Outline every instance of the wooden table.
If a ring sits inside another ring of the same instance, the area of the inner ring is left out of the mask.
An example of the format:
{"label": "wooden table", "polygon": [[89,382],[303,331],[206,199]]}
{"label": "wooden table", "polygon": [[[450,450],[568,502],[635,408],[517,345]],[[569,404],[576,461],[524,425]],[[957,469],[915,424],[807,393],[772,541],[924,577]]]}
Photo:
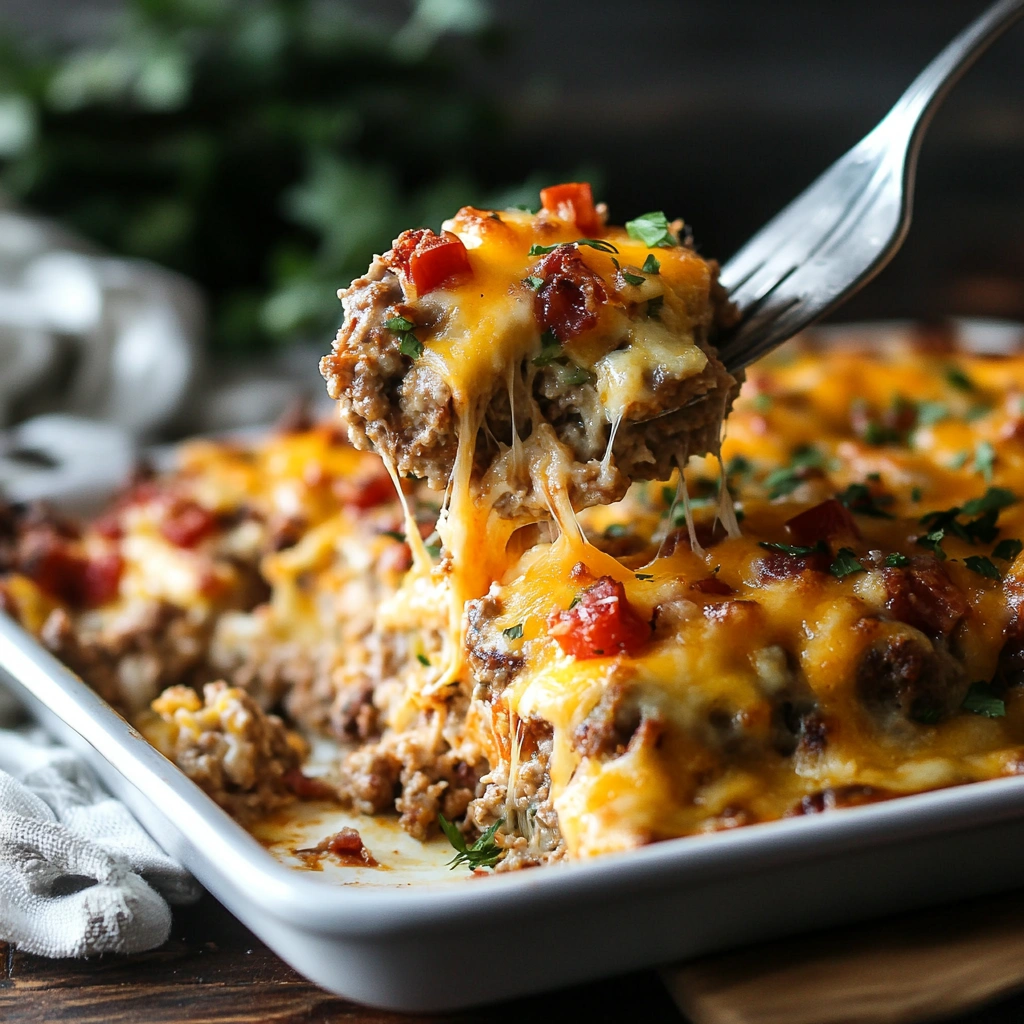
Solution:
{"label": "wooden table", "polygon": [[[526,1022],[609,1024],[681,1024],[682,1018],[651,971],[477,1010],[415,1018],[364,1008],[323,992],[288,967],[209,896],[193,907],[177,910],[173,938],[159,950],[130,958],[109,956],[86,961],[51,961],[20,953],[0,942],[0,1020],[7,1024],[143,1024],[365,1024],[398,1024],[403,1021],[448,1022],[456,1024],[520,1024]],[[1024,995],[957,1019],[953,1024],[1020,1024],[1024,1019]]]}

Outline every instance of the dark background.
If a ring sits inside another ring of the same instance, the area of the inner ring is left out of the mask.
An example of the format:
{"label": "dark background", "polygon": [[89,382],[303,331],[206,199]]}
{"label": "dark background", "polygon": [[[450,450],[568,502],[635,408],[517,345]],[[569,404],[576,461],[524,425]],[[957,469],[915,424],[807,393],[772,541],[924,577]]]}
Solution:
{"label": "dark background", "polygon": [[[704,253],[726,259],[750,234],[873,126],[927,61],[987,4],[973,0],[868,0],[860,3],[654,0],[496,2],[490,5],[492,23],[479,44],[462,38],[440,42],[438,57],[457,69],[457,88],[490,108],[494,117],[451,158],[468,177],[466,200],[473,201],[525,180],[530,186],[583,173],[592,177],[617,222],[653,207],[687,218]],[[920,162],[914,224],[903,251],[883,274],[839,313],[837,318],[978,315],[1024,319],[1024,25],[1018,25],[971,71],[933,121]],[[77,46],[103,36],[123,8],[112,0],[0,0],[0,15],[18,40],[44,39]],[[343,5],[357,18],[390,30],[408,17],[408,4],[367,2]],[[416,155],[378,143],[382,160],[394,159],[402,190],[418,186]],[[390,233],[379,227],[361,259],[388,246]],[[349,258],[328,268],[330,279],[350,269]],[[400,86],[414,94],[420,86],[413,74]],[[197,277],[216,275],[184,264]],[[270,286],[256,272],[255,288]]]}

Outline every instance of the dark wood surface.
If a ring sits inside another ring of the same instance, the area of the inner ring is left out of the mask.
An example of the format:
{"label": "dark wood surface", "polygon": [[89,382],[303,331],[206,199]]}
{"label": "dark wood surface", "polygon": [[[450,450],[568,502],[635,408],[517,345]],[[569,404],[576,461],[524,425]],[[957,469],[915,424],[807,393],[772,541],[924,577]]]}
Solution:
{"label": "dark wood surface", "polygon": [[652,1024],[680,1024],[680,1016],[654,973],[644,973],[473,1011],[416,1018],[361,1007],[326,993],[294,972],[210,897],[205,897],[197,906],[176,910],[174,933],[166,945],[151,953],[130,957],[107,956],[85,961],[51,961],[21,953],[0,943],[0,1020],[5,1024],[49,1024],[68,1021],[77,1024],[315,1024],[393,1024],[411,1020],[473,1024],[532,1021],[645,1022]]}
{"label": "dark wood surface", "polygon": [[[668,1024],[682,1024],[682,1018],[653,972],[640,973],[480,1009],[426,1017],[412,1017],[364,1008],[322,991],[287,966],[209,896],[192,908],[177,909],[173,938],[157,951],[133,957],[106,956],[86,961],[52,961],[24,954],[0,943],[0,1020],[6,1024],[143,1024],[400,1024],[403,1020],[453,1024],[519,1024],[523,1021]],[[1020,1024],[1024,1019],[1024,995],[960,1016],[951,1024]]]}

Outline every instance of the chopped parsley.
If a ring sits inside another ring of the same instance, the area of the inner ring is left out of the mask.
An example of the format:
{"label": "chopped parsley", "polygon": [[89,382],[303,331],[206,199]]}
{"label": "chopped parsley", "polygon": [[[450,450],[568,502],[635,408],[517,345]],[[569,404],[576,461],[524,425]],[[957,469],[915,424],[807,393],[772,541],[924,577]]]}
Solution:
{"label": "chopped parsley", "polygon": [[979,681],[971,684],[961,705],[962,709],[981,716],[992,718],[1005,717],[1005,702],[994,694],[990,686],[984,682]]}
{"label": "chopped parsley", "polygon": [[415,324],[407,318],[402,316],[397,316],[386,320],[386,327],[400,337],[399,349],[402,354],[414,360],[423,354],[423,343],[416,338],[414,332]]}
{"label": "chopped parsley", "polygon": [[646,258],[641,268],[644,273],[653,274],[660,274],[660,262],[651,252]]}
{"label": "chopped parsley", "polygon": [[767,550],[777,552],[795,557],[800,557],[820,553],[826,553],[828,549],[826,544],[822,540],[811,546],[784,544],[786,543],[760,541],[759,546]]}
{"label": "chopped parsley", "polygon": [[495,843],[494,837],[498,829],[504,822],[501,818],[489,828],[471,845],[467,845],[464,837],[456,825],[446,819],[443,814],[438,813],[440,827],[457,854],[448,863],[452,870],[464,863],[470,870],[487,867],[493,867],[505,852]]}
{"label": "chopped parsley", "polygon": [[924,724],[934,724],[938,722],[941,717],[941,713],[940,709],[933,707],[915,708],[912,709],[910,717],[915,721]]}
{"label": "chopped parsley", "polygon": [[916,503],[921,501],[923,494],[922,488],[919,486],[913,486],[910,493],[911,501]]}
{"label": "chopped parsley", "polygon": [[586,383],[592,379],[593,375],[585,368],[573,362],[565,361],[566,368],[565,372],[560,374],[560,379],[564,384],[575,385]]}
{"label": "chopped parsley", "polygon": [[504,636],[510,640],[517,640],[522,638],[524,630],[523,623],[518,623],[502,630]]}
{"label": "chopped parsley", "polygon": [[405,542],[407,536],[403,532],[392,530],[384,530],[381,534],[399,542]]}
{"label": "chopped parsley", "polygon": [[545,330],[541,336],[541,351],[532,361],[535,366],[542,367],[548,365],[553,362],[561,356],[562,352],[561,344],[557,338],[551,330]]}
{"label": "chopped parsley", "polygon": [[869,420],[864,426],[862,434],[863,439],[868,445],[879,446],[892,443],[898,443],[903,439],[899,431],[873,420]]}
{"label": "chopped parsley", "polygon": [[920,546],[925,548],[933,553],[938,560],[944,560],[948,557],[941,546],[946,534],[944,529],[937,529],[917,538],[916,543]]}
{"label": "chopped parsley", "polygon": [[425,667],[430,667],[430,662],[427,656],[421,653],[417,653],[416,657],[419,663]]}
{"label": "chopped parsley", "polygon": [[724,472],[727,477],[734,476],[748,476],[753,470],[753,465],[748,459],[741,455],[738,455],[731,458],[724,466]]}
{"label": "chopped parsley", "polygon": [[804,445],[792,453],[790,465],[773,470],[764,478],[764,485],[768,492],[768,498],[771,500],[791,494],[804,480],[808,469],[820,469],[825,465],[825,459],[821,452],[812,445]]}
{"label": "chopped parsley", "polygon": [[773,400],[770,395],[762,393],[757,395],[753,399],[752,404],[756,411],[764,413],[770,410],[773,404]]}
{"label": "chopped parsley", "polygon": [[538,290],[544,285],[544,278],[537,276],[531,275],[524,279],[524,283],[533,290]]}
{"label": "chopped parsley", "polygon": [[981,497],[968,500],[963,506],[961,512],[966,515],[976,515],[987,512],[997,511],[1015,504],[1018,500],[1015,494],[1006,488],[994,487],[989,487]]}
{"label": "chopped parsley", "polygon": [[842,579],[850,575],[866,571],[864,567],[857,559],[852,549],[844,547],[838,551],[835,559],[829,567],[829,572],[838,579]]}
{"label": "chopped parsley", "polygon": [[966,464],[970,456],[970,451],[964,450],[955,454],[947,463],[947,467],[952,470],[958,470],[963,468]]}
{"label": "chopped parsley", "polygon": [[579,604],[581,599],[580,595],[575,595],[567,608],[571,611],[574,608]]}
{"label": "chopped parsley", "polygon": [[1007,538],[999,542],[992,552],[993,556],[1005,561],[1014,561],[1024,548],[1024,544],[1019,539]]}
{"label": "chopped parsley", "polygon": [[671,231],[669,223],[663,211],[654,211],[644,214],[633,220],[627,221],[625,225],[627,233],[631,238],[641,241],[649,247],[669,247],[676,246],[677,242]]}
{"label": "chopped parsley", "polygon": [[399,349],[402,354],[414,359],[419,358],[423,352],[423,345],[411,331],[403,334],[399,345]]}
{"label": "chopped parsley", "polygon": [[653,297],[647,301],[647,314],[650,319],[660,320],[661,312],[664,302],[664,295]]}
{"label": "chopped parsley", "polygon": [[635,578],[640,581],[650,581],[654,579],[654,575],[649,573],[635,573]]}
{"label": "chopped parsley", "polygon": [[884,509],[880,506],[892,503],[892,498],[886,495],[876,496],[867,485],[859,483],[852,483],[844,490],[836,495],[837,500],[851,511],[861,515],[876,518],[891,519],[895,517]]}
{"label": "chopped parsley", "polygon": [[897,552],[893,552],[885,557],[884,564],[889,567],[904,567],[910,564],[910,558],[904,554]]}
{"label": "chopped parsley", "polygon": [[920,401],[917,406],[917,426],[929,426],[948,418],[951,412],[945,403],[937,401]]}
{"label": "chopped parsley", "polygon": [[[602,252],[618,254],[619,250],[612,243],[599,239],[589,239],[585,238],[576,240],[573,244],[578,247],[587,246]],[[531,245],[528,252],[529,256],[545,255],[568,243],[561,242],[546,246],[537,244]]]}
{"label": "chopped parsley", "polygon": [[618,523],[612,523],[607,526],[604,531],[604,535],[605,537],[614,539],[624,537],[627,533],[627,528],[624,524]]}
{"label": "chopped parsley", "polygon": [[425,545],[425,549],[430,556],[435,559],[440,557],[441,549],[441,545],[439,544],[429,544]]}
{"label": "chopped parsley", "polygon": [[646,278],[640,275],[633,274],[623,270],[619,271],[624,279],[628,284],[635,286],[639,286],[645,283]]}
{"label": "chopped parsley", "polygon": [[988,415],[991,411],[991,406],[985,403],[978,402],[972,405],[963,416],[967,422],[974,422]]}
{"label": "chopped parsley", "polygon": [[983,577],[999,581],[1003,578],[999,571],[988,557],[972,555],[965,558],[964,563],[968,569]]}
{"label": "chopped parsley", "polygon": [[973,470],[981,475],[988,484],[992,481],[994,465],[996,457],[995,449],[989,441],[981,440],[976,443]]}
{"label": "chopped parsley", "polygon": [[963,392],[971,392],[975,390],[975,385],[968,375],[961,368],[954,366],[949,366],[946,370],[944,376],[947,384],[956,390]]}

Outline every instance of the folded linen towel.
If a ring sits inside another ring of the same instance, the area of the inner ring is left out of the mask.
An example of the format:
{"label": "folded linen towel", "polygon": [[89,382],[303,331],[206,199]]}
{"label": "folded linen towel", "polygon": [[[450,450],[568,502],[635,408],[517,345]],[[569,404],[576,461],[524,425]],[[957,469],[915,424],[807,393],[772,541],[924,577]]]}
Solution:
{"label": "folded linen towel", "polygon": [[108,796],[86,766],[68,749],[52,745],[39,730],[0,730],[0,938],[25,951],[49,957],[79,957],[105,952],[139,952],[162,944],[170,934],[171,914],[168,904],[189,902],[199,896],[199,887],[182,868],[161,851],[121,803]]}

